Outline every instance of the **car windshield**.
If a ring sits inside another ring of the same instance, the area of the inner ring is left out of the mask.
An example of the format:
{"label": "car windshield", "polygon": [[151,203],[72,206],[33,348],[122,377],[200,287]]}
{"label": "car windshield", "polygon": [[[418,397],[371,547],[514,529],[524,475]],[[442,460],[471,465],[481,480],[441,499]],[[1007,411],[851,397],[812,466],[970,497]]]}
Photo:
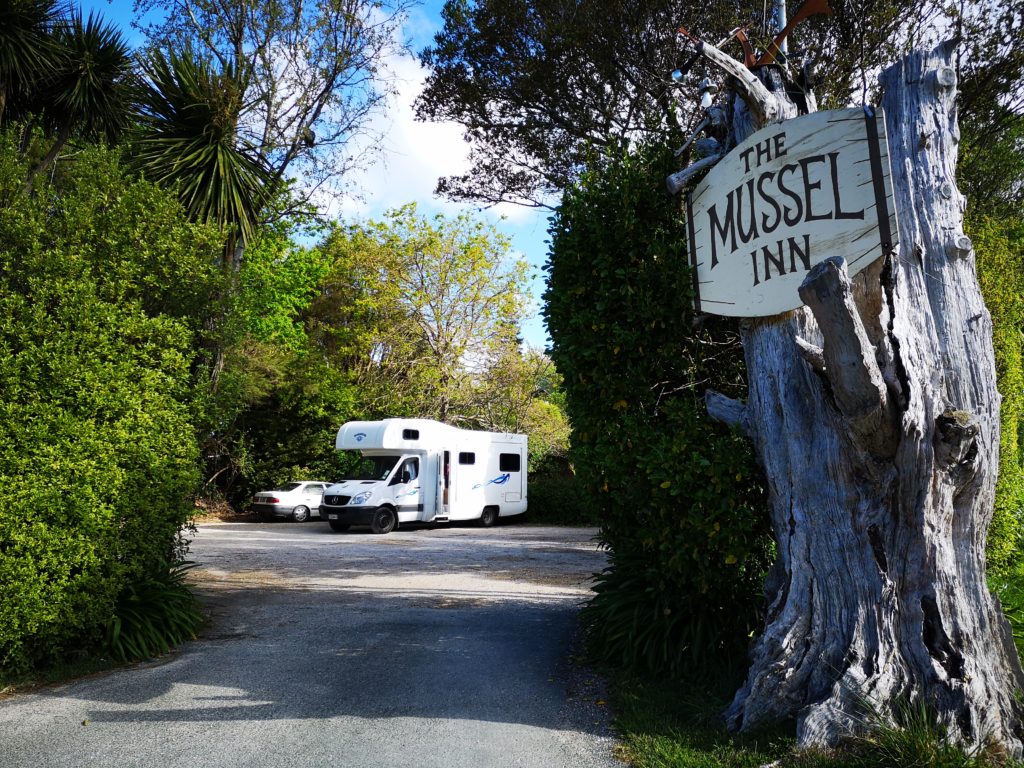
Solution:
{"label": "car windshield", "polygon": [[273,490],[280,492],[287,492],[295,490],[299,488],[303,484],[298,482],[293,482],[291,483],[287,483]]}
{"label": "car windshield", "polygon": [[370,456],[360,458],[356,464],[344,474],[343,480],[386,480],[400,458],[396,456]]}

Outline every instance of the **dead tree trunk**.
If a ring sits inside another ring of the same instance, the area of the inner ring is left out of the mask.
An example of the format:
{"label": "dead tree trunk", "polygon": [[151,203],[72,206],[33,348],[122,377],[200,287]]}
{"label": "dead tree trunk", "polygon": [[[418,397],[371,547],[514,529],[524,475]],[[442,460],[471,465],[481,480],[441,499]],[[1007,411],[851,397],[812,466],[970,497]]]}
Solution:
{"label": "dead tree trunk", "polygon": [[999,413],[990,319],[979,290],[970,243],[962,229],[964,200],[954,184],[957,140],[955,71],[950,66],[951,44],[909,56],[883,74],[885,112],[899,226],[899,252],[850,280],[840,259],[813,267],[800,291],[807,308],[744,325],[744,343],[750,386],[746,407],[712,398],[712,409],[749,431],[767,476],[778,559],[766,586],[769,602],[766,626],[752,648],[752,668],[726,714],[731,727],[746,730],[770,721],[796,717],[800,744],[829,744],[862,725],[866,705],[886,717],[902,702],[926,701],[953,735],[970,745],[994,739],[1015,755],[1022,754],[1021,706],[1015,697],[1024,681],[1009,627],[985,582],[985,552],[998,464]]}

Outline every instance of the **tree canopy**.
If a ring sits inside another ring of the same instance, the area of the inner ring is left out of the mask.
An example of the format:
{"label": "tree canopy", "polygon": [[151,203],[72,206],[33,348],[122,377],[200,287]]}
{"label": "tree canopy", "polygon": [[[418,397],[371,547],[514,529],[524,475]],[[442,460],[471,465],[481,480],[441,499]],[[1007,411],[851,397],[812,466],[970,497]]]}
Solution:
{"label": "tree canopy", "polygon": [[[416,108],[420,120],[451,120],[464,126],[474,166],[467,174],[439,179],[438,191],[454,199],[547,205],[587,167],[613,157],[619,142],[670,139],[701,120],[695,86],[706,70],[698,63],[680,88],[674,85],[669,74],[686,60],[676,33],[680,26],[707,41],[717,41],[737,25],[749,22],[747,33],[758,50],[767,49],[771,25],[762,5],[716,2],[695,5],[677,0],[630,2],[546,0],[448,0],[443,11],[444,26],[420,58],[431,73]],[[962,32],[965,42],[961,59],[963,102],[978,113],[979,135],[969,141],[1018,141],[1005,133],[1019,120],[1024,78],[1019,52],[1005,32],[1020,29],[1020,8],[1010,0],[974,0],[952,8],[940,2],[832,0],[830,16],[815,15],[800,23],[789,39],[791,67],[812,66],[820,105],[830,107],[870,100],[876,88],[872,73],[927,37]],[[990,188],[1000,163],[978,160],[976,189]],[[734,40],[727,49],[739,58],[740,48]]]}
{"label": "tree canopy", "polygon": [[464,215],[452,219],[423,217],[410,205],[390,213],[384,221],[336,229],[323,245],[336,264],[322,294],[310,308],[309,319],[325,347],[342,352],[356,364],[361,385],[375,401],[373,411],[433,417],[443,421],[483,426],[479,400],[489,388],[489,375],[500,369],[511,349],[518,356],[518,329],[525,302],[525,263],[511,259],[510,242],[491,227]]}
{"label": "tree canopy", "polygon": [[371,117],[378,114],[391,87],[383,60],[400,50],[398,31],[409,4],[404,0],[383,3],[359,0],[325,3],[308,3],[297,0],[219,2],[215,0],[135,0],[136,18],[149,14],[160,20],[140,25],[152,48],[167,51],[193,50],[200,59],[214,62],[216,72],[232,72],[240,90],[237,128],[241,144],[252,148],[260,164],[271,170],[275,185],[297,180],[292,188],[298,205],[308,201],[319,191],[337,195],[349,181],[345,175],[372,156],[377,137],[369,135]]}

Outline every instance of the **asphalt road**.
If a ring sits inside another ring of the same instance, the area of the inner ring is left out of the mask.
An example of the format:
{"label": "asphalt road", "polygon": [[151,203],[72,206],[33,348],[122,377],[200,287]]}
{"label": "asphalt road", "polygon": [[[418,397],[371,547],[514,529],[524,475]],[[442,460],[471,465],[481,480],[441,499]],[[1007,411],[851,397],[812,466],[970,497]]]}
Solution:
{"label": "asphalt road", "polygon": [[600,681],[570,661],[577,611],[587,595],[590,575],[604,566],[604,556],[592,543],[593,530],[504,525],[494,528],[404,529],[386,536],[331,532],[325,523],[215,524],[200,526],[189,557],[199,564],[192,577],[212,619],[202,638],[161,659],[0,701],[0,767],[122,766],[330,766],[443,768],[617,766]]}

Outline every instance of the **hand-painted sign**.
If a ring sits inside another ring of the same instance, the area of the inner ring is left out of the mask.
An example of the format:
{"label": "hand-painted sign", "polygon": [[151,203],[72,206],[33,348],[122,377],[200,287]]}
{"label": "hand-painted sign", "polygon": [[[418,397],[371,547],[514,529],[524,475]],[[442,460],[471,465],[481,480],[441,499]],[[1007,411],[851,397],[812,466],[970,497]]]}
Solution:
{"label": "hand-painted sign", "polygon": [[726,155],[694,189],[688,198],[688,227],[698,312],[747,317],[778,314],[802,306],[797,289],[812,266],[832,256],[843,256],[852,276],[897,245],[897,231],[884,120],[882,112],[853,108],[813,113],[760,129]]}

